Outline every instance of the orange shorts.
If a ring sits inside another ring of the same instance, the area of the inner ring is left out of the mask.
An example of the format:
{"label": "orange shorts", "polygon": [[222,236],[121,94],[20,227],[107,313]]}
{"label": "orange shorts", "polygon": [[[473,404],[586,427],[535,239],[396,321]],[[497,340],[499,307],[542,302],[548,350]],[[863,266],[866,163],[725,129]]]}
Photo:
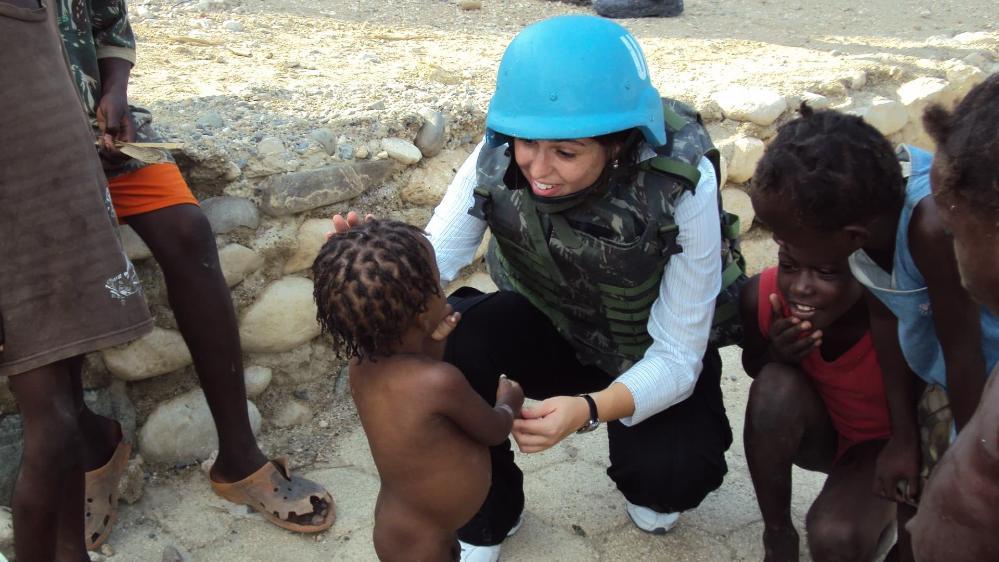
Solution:
{"label": "orange shorts", "polygon": [[120,220],[130,216],[141,214],[181,204],[199,205],[175,163],[159,163],[145,166],[137,170],[117,176],[109,180],[109,189],[116,214]]}

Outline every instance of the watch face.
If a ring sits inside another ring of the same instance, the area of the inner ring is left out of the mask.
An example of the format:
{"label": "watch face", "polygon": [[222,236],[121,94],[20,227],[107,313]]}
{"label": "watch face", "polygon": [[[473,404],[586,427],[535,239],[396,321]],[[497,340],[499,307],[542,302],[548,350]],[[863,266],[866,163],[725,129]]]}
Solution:
{"label": "watch face", "polygon": [[579,433],[587,433],[592,431],[596,429],[601,423],[597,420],[593,420],[591,419],[583,426],[576,432]]}

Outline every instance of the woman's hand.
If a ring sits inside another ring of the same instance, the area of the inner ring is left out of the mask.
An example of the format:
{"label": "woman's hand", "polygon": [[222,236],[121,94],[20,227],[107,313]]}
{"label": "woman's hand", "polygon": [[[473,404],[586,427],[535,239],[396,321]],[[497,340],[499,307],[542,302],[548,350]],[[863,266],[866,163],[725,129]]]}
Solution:
{"label": "woman's hand", "polygon": [[583,426],[589,418],[589,406],[583,397],[558,396],[546,400],[533,407],[526,407],[521,410],[521,419],[515,420],[512,433],[522,453],[533,453],[543,451],[553,446]]}
{"label": "woman's hand", "polygon": [[919,493],[920,473],[920,450],[918,438],[906,438],[898,436],[894,436],[888,440],[876,459],[874,490],[875,495],[890,500],[915,506]]}
{"label": "woman's hand", "polygon": [[[349,211],[345,217],[339,213],[332,216],[332,230],[326,234],[327,241],[331,236],[345,232],[361,223],[360,215],[353,211]],[[376,217],[372,214],[366,214],[363,221],[370,221]]]}
{"label": "woman's hand", "polygon": [[771,326],[768,334],[770,342],[769,353],[775,361],[783,363],[794,364],[798,363],[806,357],[815,349],[821,346],[822,331],[817,330],[809,334],[806,333],[813,328],[811,323],[792,316],[784,317],[781,304],[776,294],[770,294],[769,299],[771,307]]}

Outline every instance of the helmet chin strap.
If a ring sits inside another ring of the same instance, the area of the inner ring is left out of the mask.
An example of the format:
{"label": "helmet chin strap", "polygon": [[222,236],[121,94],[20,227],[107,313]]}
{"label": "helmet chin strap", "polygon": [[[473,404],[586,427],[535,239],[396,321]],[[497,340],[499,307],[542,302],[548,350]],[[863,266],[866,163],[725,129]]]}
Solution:
{"label": "helmet chin strap", "polygon": [[540,196],[531,191],[529,193],[534,202],[534,206],[540,211],[547,214],[553,214],[562,212],[572,208],[578,205],[588,198],[591,192],[594,192],[601,181],[599,180],[590,186],[571,194],[555,197],[546,197]]}

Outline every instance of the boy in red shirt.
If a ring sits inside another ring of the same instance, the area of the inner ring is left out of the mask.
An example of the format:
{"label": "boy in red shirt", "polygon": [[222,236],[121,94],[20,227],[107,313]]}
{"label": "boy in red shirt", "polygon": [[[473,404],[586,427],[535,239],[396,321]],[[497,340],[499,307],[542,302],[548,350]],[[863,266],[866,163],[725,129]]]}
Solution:
{"label": "boy in red shirt", "polygon": [[830,475],[810,510],[806,520],[809,549],[816,560],[871,558],[881,536],[895,518],[895,505],[872,494],[876,458],[891,430],[880,370],[870,336],[867,312],[860,285],[854,280],[846,261],[830,262],[820,255],[798,255],[793,248],[781,244],[779,264],[750,279],[740,297],[745,334],[743,360],[745,371],[754,378],[747,407],[744,438],[747,460],[764,521],[765,560],[798,560],[799,539],[790,518],[791,464]]}

